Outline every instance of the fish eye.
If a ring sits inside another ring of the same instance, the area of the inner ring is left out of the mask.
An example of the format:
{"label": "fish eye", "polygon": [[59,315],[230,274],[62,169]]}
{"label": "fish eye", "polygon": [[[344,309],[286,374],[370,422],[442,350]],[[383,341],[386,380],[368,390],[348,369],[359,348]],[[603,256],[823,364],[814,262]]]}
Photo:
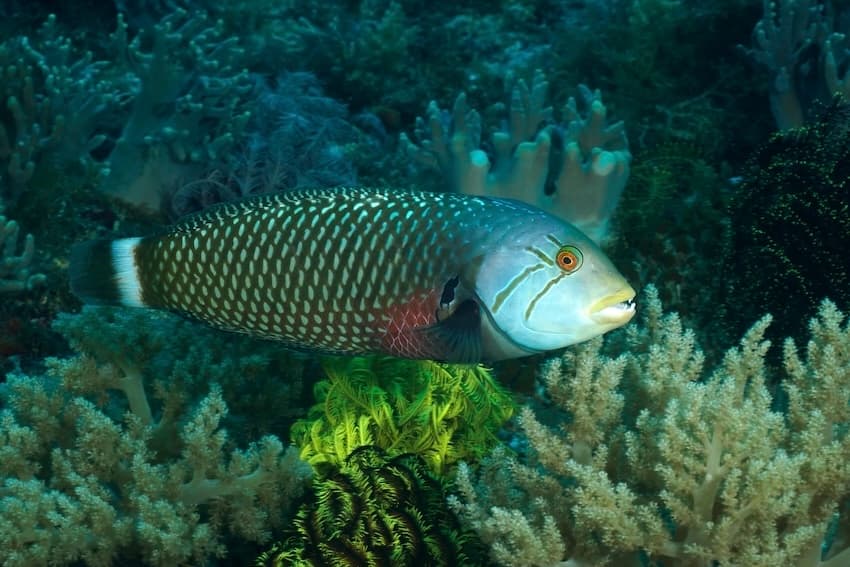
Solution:
{"label": "fish eye", "polygon": [[566,245],[560,248],[556,256],[556,263],[563,271],[569,274],[575,272],[581,267],[583,259],[581,251],[574,246]]}

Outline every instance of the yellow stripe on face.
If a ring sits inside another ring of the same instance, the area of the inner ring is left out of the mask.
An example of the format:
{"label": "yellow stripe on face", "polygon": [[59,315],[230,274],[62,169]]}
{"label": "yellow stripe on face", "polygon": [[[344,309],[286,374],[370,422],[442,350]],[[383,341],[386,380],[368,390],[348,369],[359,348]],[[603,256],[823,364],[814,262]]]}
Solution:
{"label": "yellow stripe on face", "polygon": [[542,250],[534,246],[530,246],[525,248],[526,251],[532,254],[546,264],[550,266],[554,266],[555,264],[551,257]]}
{"label": "yellow stripe on face", "polygon": [[554,235],[548,234],[546,236],[547,240],[548,240],[553,243],[556,247],[560,248],[565,245],[565,244],[559,241]]}
{"label": "yellow stripe on face", "polygon": [[530,266],[526,268],[521,272],[512,280],[495,296],[493,305],[490,310],[493,314],[497,313],[498,311],[507,299],[525,279],[535,272],[546,267],[544,264],[539,263]]}
{"label": "yellow stripe on face", "polygon": [[529,303],[525,313],[525,318],[526,320],[530,319],[532,312],[538,301],[558,283],[568,275],[564,273],[562,273],[549,281],[538,294],[535,295]]}

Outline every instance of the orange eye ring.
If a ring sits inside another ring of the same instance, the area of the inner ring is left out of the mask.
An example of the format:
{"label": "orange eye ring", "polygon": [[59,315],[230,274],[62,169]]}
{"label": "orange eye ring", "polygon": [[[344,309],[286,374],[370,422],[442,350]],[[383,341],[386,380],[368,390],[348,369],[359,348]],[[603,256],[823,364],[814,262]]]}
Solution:
{"label": "orange eye ring", "polygon": [[563,271],[568,274],[574,273],[576,271],[581,267],[583,261],[583,257],[581,252],[577,247],[567,245],[561,247],[558,252],[555,259],[558,266]]}

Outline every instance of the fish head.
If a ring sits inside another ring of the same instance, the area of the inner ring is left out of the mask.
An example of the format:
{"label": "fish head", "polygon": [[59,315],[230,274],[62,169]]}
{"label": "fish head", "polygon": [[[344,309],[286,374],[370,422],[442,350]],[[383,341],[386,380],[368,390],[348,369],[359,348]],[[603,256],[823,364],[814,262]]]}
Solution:
{"label": "fish head", "polygon": [[525,226],[516,227],[487,244],[479,257],[472,286],[485,316],[482,320],[483,348],[486,360],[497,360],[557,349],[588,340],[627,323],[635,313],[635,291],[598,246],[574,226],[547,215],[536,218]]}

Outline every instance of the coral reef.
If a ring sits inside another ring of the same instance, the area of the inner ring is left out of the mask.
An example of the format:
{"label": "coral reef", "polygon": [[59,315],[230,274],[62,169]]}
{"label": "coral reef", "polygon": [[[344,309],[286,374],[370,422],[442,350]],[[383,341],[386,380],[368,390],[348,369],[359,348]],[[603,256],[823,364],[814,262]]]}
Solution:
{"label": "coral reef", "polygon": [[354,185],[357,178],[353,163],[347,157],[362,136],[349,121],[345,105],[325,96],[315,76],[310,73],[281,73],[273,80],[264,81],[258,89],[258,97],[238,151],[209,163],[209,172],[194,181],[181,180],[169,198],[169,209],[173,216],[181,216],[220,202],[236,200],[253,195],[294,189]]}
{"label": "coral reef", "polygon": [[71,343],[75,351],[88,353],[102,363],[142,369],[146,375],[154,377],[153,384],[158,396],[169,405],[185,403],[205,397],[213,383],[219,386],[232,414],[225,418],[226,427],[239,443],[248,443],[257,431],[274,432],[281,437],[285,436],[291,423],[310,402],[308,393],[305,400],[303,383],[320,371],[318,365],[303,356],[284,349],[278,344],[218,331],[172,315],[144,310],[85,307],[77,314],[60,314],[52,325]]}
{"label": "coral reef", "polygon": [[487,369],[476,365],[453,365],[421,360],[405,360],[386,357],[325,359],[324,366],[327,378],[314,387],[316,402],[305,420],[298,421],[292,428],[292,440],[301,450],[301,458],[320,470],[340,466],[351,453],[360,446],[375,445],[392,457],[405,453],[418,454],[435,474],[443,474],[460,459],[473,459],[482,456],[497,442],[496,431],[512,415],[514,406],[511,397],[501,388]]}
{"label": "coral reef", "polygon": [[760,319],[710,374],[704,371],[704,356],[695,343],[694,332],[683,329],[677,314],[664,315],[654,289],[648,288],[642,325],[628,328],[628,352],[612,359],[602,353],[602,340],[595,340],[548,363],[541,374],[547,393],[556,407],[557,431],[545,425],[529,407],[520,412],[519,422],[530,447],[515,456],[499,450],[477,470],[462,464],[457,478],[461,496],[452,498],[452,505],[491,547],[491,557],[502,565],[555,566],[569,559],[576,564],[658,565],[844,565],[850,552],[846,535],[850,524],[842,504],[850,495],[850,441],[847,405],[850,398],[850,320],[831,303],[824,300],[810,325],[811,339],[803,351],[790,339],[784,343],[784,396],[770,393],[765,354],[770,343],[763,338],[771,318]]}
{"label": "coral reef", "polygon": [[[637,153],[628,186],[612,221],[614,237],[606,251],[636,290],[651,283],[657,286],[661,300],[667,308],[679,312],[687,326],[700,329],[703,347],[713,351],[720,350],[741,333],[728,337],[723,330],[721,313],[725,308],[727,273],[705,258],[713,255],[729,237],[728,206],[736,187],[722,177],[717,165],[707,154],[706,148],[699,144],[671,139],[666,142],[652,145]],[[760,312],[749,317],[748,322],[759,316]]]}
{"label": "coral reef", "polygon": [[116,30],[110,39],[122,65],[129,70],[134,78],[128,115],[109,155],[109,170],[100,187],[102,191],[138,206],[158,211],[164,189],[181,177],[196,175],[210,162],[215,162],[235,147],[251,115],[245,104],[254,89],[254,81],[241,66],[239,39],[225,37],[222,22],[210,21],[206,13],[199,11],[191,13],[178,8],[144,33],[131,38],[124,18],[119,15]]}
{"label": "coral reef", "polygon": [[[484,564],[467,526],[489,545],[490,560],[507,565],[847,565],[850,491],[848,417],[850,276],[840,246],[847,241],[847,105],[837,102],[819,119],[820,102],[848,88],[847,0],[682,0],[425,2],[418,0],[235,0],[129,0],[46,3],[7,0],[0,8],[0,287],[0,565],[245,564],[282,537],[260,563]],[[663,315],[651,289],[642,307],[644,324],[574,349],[545,365],[533,405],[507,424],[515,405],[487,368],[379,359],[327,360],[313,400],[303,400],[302,382],[317,374],[319,361],[162,315],[99,308],[56,317],[80,308],[62,283],[71,241],[155,232],[163,196],[177,215],[257,192],[358,181],[383,186],[412,186],[518,198],[564,216],[610,247],[613,258],[683,315]],[[284,530],[311,469],[278,440],[290,438],[318,473],[293,529]],[[744,168],[745,159],[771,129],[810,125],[772,138]],[[452,505],[462,524],[445,507],[446,478],[459,471]],[[749,55],[765,72],[762,81],[740,53],[753,30]],[[430,104],[423,119],[414,122],[425,101],[452,101],[452,108]],[[416,165],[443,173],[411,176]],[[723,355],[723,349],[744,332],[743,342]],[[791,334],[800,346],[772,341]],[[805,322],[814,317],[804,352]]]}
{"label": "coral reef", "polygon": [[764,104],[766,82],[753,80],[753,72],[737,46],[749,41],[753,24],[758,16],[757,0],[717,0],[697,3],[665,0],[632,0],[621,2],[589,2],[580,26],[573,26],[552,38],[552,49],[564,63],[544,67],[553,84],[572,84],[589,81],[605,94],[605,101],[627,125],[631,150],[636,153],[668,141],[695,142],[720,159],[736,164],[746,155],[748,148],[760,142],[773,125],[768,105]]}
{"label": "coral reef", "polygon": [[106,141],[106,128],[125,95],[128,86],[121,78],[107,79],[106,74],[107,63],[95,60],[93,54],[79,49],[60,29],[55,16],[50,16],[32,36],[20,35],[7,39],[0,44],[0,82],[3,86],[0,96],[4,110],[0,117],[0,199],[5,199],[7,206],[12,207],[27,189],[44,181],[49,175],[49,171],[101,167],[91,155]]}
{"label": "coral reef", "polygon": [[34,253],[34,237],[30,234],[26,235],[19,255],[18,252],[20,227],[15,221],[7,219],[0,213],[0,294],[28,290],[44,285],[47,278],[42,274],[32,272],[32,265]]}
{"label": "coral reef", "polygon": [[446,505],[444,483],[432,475],[420,457],[413,455],[401,455],[391,459],[379,448],[363,445],[350,454],[335,472],[314,480],[314,494],[299,510],[293,523],[292,534],[261,555],[256,564],[266,566],[374,565],[379,566],[416,565],[428,566],[449,565],[484,565],[482,552],[473,535],[463,530]]}
{"label": "coral reef", "polygon": [[579,90],[588,112],[583,116],[574,97],[568,100],[561,114],[564,124],[555,124],[551,107],[545,107],[548,84],[541,70],[536,70],[530,86],[521,80],[514,83],[509,76],[505,82],[511,84],[509,113],[506,128],[493,133],[491,146],[492,158],[481,146],[482,121],[478,112],[467,108],[465,93],[458,96],[449,116],[433,100],[429,105],[427,119],[417,118],[416,144],[402,133],[400,144],[417,162],[439,169],[446,179],[449,188],[462,193],[516,199],[539,207],[575,225],[597,242],[607,238],[609,221],[627,181],[631,156],[622,122],[607,124],[605,107],[598,91],[594,92],[582,85]]}
{"label": "coral reef", "polygon": [[4,100],[8,113],[0,117],[0,162],[3,166],[1,195],[12,205],[27,188],[58,170],[94,169],[102,177],[98,188],[108,196],[157,212],[164,188],[180,177],[195,174],[201,163],[215,160],[234,147],[250,116],[244,105],[248,95],[253,92],[254,82],[240,66],[237,38],[224,39],[220,23],[210,22],[204,13],[176,10],[148,29],[131,37],[123,17],[119,13],[116,30],[96,55],[62,33],[55,16],[50,16],[33,36],[20,35],[7,40],[0,47]]}
{"label": "coral reef", "polygon": [[847,70],[850,59],[848,50],[846,18],[842,18],[839,3],[820,0],[763,0],[763,14],[753,30],[753,48],[744,50],[769,74],[769,93],[770,105],[777,127],[781,129],[800,127],[818,113],[816,101],[824,102],[837,93],[850,97],[850,75]]}
{"label": "coral reef", "polygon": [[[211,557],[226,555],[229,540],[267,543],[272,529],[280,526],[310,473],[293,448],[286,450],[275,435],[267,434],[243,443],[250,431],[237,429],[234,438],[223,427],[228,411],[224,388],[213,381],[221,372],[247,371],[230,379],[247,379],[258,360],[233,358],[231,364],[217,364],[205,347],[172,359],[164,341],[175,329],[166,325],[158,332],[141,323],[141,314],[133,321],[110,310],[93,309],[80,316],[66,316],[57,325],[71,340],[74,356],[48,359],[45,374],[10,373],[0,393],[0,521],[0,547],[4,552],[4,566],[69,565],[81,560],[88,565],[112,565],[116,561],[140,560],[149,565],[199,564]],[[287,397],[281,395],[275,403],[283,405]]]}
{"label": "coral reef", "polygon": [[[308,70],[316,74],[331,96],[343,100],[357,111],[370,106],[384,106],[396,109],[415,106],[425,95],[427,85],[422,76],[430,75],[422,61],[427,27],[423,20],[437,20],[419,5],[391,0],[367,0],[354,3],[342,1],[317,4],[308,0],[294,0],[277,9],[277,17],[254,19],[254,33],[249,36],[250,55],[260,70],[274,74],[279,72],[278,61],[292,61],[291,70]],[[458,69],[448,71],[459,78],[463,73]]]}

